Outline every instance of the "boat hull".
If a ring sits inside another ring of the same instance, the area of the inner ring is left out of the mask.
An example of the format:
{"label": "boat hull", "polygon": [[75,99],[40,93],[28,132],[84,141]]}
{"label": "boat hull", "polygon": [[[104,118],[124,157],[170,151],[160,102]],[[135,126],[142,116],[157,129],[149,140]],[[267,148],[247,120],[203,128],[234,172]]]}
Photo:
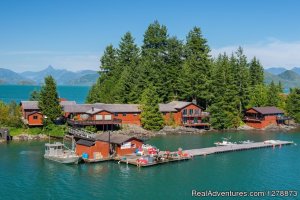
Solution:
{"label": "boat hull", "polygon": [[79,158],[79,156],[63,157],[52,156],[44,155],[44,158],[49,160],[65,164],[78,164],[80,156]]}

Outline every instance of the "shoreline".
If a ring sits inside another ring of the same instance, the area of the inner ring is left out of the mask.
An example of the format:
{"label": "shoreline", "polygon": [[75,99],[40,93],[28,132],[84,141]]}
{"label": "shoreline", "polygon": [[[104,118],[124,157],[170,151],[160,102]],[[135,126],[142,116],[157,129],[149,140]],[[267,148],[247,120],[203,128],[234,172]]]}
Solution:
{"label": "shoreline", "polygon": [[[180,135],[203,135],[209,133],[214,133],[219,134],[231,132],[238,132],[236,131],[245,132],[267,132],[282,131],[287,133],[292,132],[300,128],[299,124],[294,125],[286,126],[271,126],[264,129],[257,129],[245,126],[243,126],[236,128],[224,130],[220,130],[212,129],[208,130],[192,128],[182,127],[181,126],[175,127],[166,126],[162,129],[158,131],[149,131],[142,128],[138,126],[125,126],[123,129],[114,131],[112,132],[115,133],[135,137],[139,138],[144,140],[159,136]],[[23,133],[13,136],[11,141],[17,142],[30,141],[39,141],[48,140],[49,136],[45,134],[40,134],[34,135]],[[0,139],[0,144],[8,141]],[[52,138],[61,139],[64,137],[54,137],[50,136]],[[102,133],[98,132],[100,134]]]}

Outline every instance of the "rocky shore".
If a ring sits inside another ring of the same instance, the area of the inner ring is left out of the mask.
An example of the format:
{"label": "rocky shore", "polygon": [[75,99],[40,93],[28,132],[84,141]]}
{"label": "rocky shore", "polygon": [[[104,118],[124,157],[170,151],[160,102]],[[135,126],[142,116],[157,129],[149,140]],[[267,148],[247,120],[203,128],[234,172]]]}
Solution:
{"label": "rocky shore", "polygon": [[150,131],[146,130],[139,126],[131,125],[125,125],[122,130],[115,131],[113,132],[120,134],[127,135],[143,139],[148,138],[149,138],[160,135],[168,135],[187,134],[202,134],[206,132],[207,132],[207,130],[192,128],[180,127],[176,127],[166,126],[162,129],[159,131]]}
{"label": "rocky shore", "polygon": [[37,140],[44,140],[48,139],[48,136],[43,134],[34,135],[24,134],[19,134],[21,135],[13,136],[12,139],[14,141],[22,141]]}

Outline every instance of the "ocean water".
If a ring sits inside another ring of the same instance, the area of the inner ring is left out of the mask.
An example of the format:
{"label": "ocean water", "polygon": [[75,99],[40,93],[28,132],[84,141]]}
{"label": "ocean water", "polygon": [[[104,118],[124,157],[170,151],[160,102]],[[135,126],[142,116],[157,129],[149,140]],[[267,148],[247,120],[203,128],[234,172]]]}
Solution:
{"label": "ocean water", "polygon": [[[40,88],[40,86],[30,86],[10,85],[0,85],[0,100],[3,101],[7,103],[11,101],[15,101],[18,103],[23,100],[28,100],[32,91],[41,89]],[[69,100],[74,100],[78,103],[84,103],[90,88],[89,86],[58,86],[57,88],[59,96],[59,97],[68,99]]]}
{"label": "ocean water", "polygon": [[[71,199],[82,199],[86,200],[103,199],[118,199],[122,200],[149,199],[161,200],[168,199],[198,199],[192,196],[192,190],[203,191],[207,190],[214,191],[249,191],[294,190],[298,191],[298,197],[245,197],[241,198],[233,197],[201,197],[205,199],[300,199],[300,146],[294,145],[272,148],[268,148],[219,154],[202,157],[196,157],[192,160],[165,164],[147,168],[139,168],[118,163],[114,161],[92,164],[64,165],[43,159],[43,142],[13,142],[8,144],[0,144],[0,199],[8,200],[13,199]],[[248,140],[261,141],[269,139],[291,140],[300,144],[300,130],[291,133],[279,132],[250,132],[210,133],[199,135],[179,135],[155,137],[147,141],[161,149],[175,150],[179,147],[185,149],[198,148],[212,146],[214,142],[222,140],[222,137],[231,137],[232,141]]]}

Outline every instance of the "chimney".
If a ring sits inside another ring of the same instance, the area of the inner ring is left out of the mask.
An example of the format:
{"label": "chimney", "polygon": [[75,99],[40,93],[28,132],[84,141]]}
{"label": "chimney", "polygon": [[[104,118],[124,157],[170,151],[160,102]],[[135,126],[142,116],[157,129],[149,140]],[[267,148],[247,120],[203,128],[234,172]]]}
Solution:
{"label": "chimney", "polygon": [[197,101],[198,100],[194,99],[192,101],[193,104],[197,105]]}
{"label": "chimney", "polygon": [[94,111],[94,107],[92,107],[92,111]]}

